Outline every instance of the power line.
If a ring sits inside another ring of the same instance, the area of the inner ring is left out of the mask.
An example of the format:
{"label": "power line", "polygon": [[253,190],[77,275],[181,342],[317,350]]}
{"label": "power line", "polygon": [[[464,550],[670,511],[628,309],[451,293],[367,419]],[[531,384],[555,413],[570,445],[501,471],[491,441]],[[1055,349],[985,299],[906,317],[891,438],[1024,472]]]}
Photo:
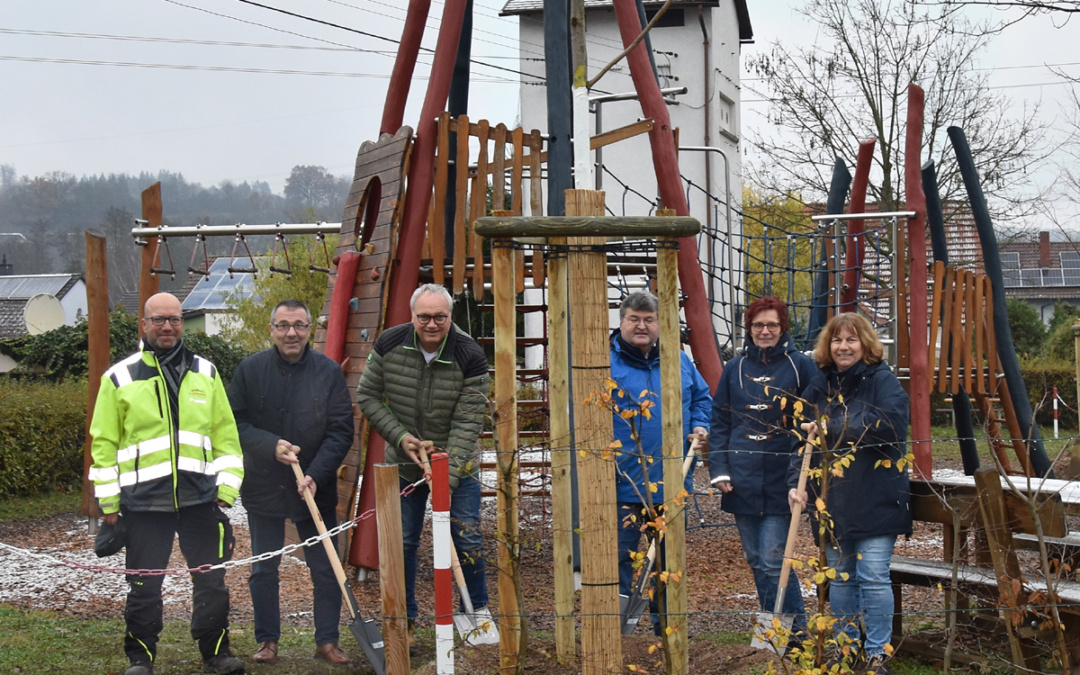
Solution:
{"label": "power line", "polygon": [[[381,40],[395,44],[400,44],[399,40],[382,36],[331,22],[263,4],[252,0],[236,0],[239,2],[315,23]],[[538,79],[542,82],[546,79],[519,70],[488,63],[474,59],[470,59],[471,63],[501,71],[509,72],[520,76]],[[420,47],[423,51],[434,52],[431,48]]]}
{"label": "power line", "polygon": [[[987,85],[985,89],[992,90],[997,90],[1036,87],[1069,85],[1073,85],[1076,83],[1068,80],[1057,80],[1057,81],[1034,83],[1025,83],[1005,85]],[[758,103],[770,103],[774,100],[764,93],[747,84],[745,86],[747,90],[766,98],[754,99],[743,98],[740,102],[743,104]],[[849,99],[862,98],[863,94],[835,94],[828,97],[834,99]],[[740,80],[745,83],[748,80]]]}
{"label": "power line", "polygon": [[[506,37],[500,34],[478,28],[474,25],[473,30],[474,36],[473,41],[494,45],[493,46],[522,51],[522,45],[527,45],[531,47],[540,47],[539,51],[530,49],[529,53],[543,57],[542,45],[519,40],[517,45],[493,41],[475,37],[476,32],[500,38]],[[401,15],[375,11],[369,7],[364,7],[339,0],[324,0],[327,2],[349,8],[358,11],[365,12],[397,21],[404,22],[406,18]],[[402,8],[377,0],[367,0],[368,4],[381,6],[393,10],[398,10]],[[425,28],[437,29],[438,23],[429,15],[425,24]]]}
{"label": "power line", "polygon": [[[293,70],[289,69],[266,69],[217,66],[149,63],[93,60],[0,55],[0,61],[12,61],[46,63],[72,65],[85,65],[199,71],[291,75],[386,79],[391,76],[387,73],[367,73]],[[516,82],[505,78],[493,78],[481,79],[477,78],[472,81],[488,83],[517,84]],[[427,76],[416,76],[416,79],[427,79]]]}
{"label": "power line", "polygon": [[[48,37],[126,41],[171,44],[257,48],[289,50],[334,52],[339,53],[362,52],[394,57],[395,53],[350,46],[334,47],[242,42],[139,36],[110,34],[31,30],[0,28],[0,34],[24,35]],[[497,59],[501,58],[514,59],[519,57],[491,55],[482,57]]]}
{"label": "power line", "polygon": [[337,52],[361,52],[385,55],[390,55],[393,53],[350,46],[344,46],[327,47],[304,45],[292,45],[265,43],[252,43],[229,41],[199,40],[193,39],[137,36],[95,33],[86,33],[0,28],[0,33],[4,34],[70,38],[127,41],[173,44],[181,44],[280,49]]}
{"label": "power line", "polygon": [[[978,67],[974,67],[969,70],[976,72],[982,71],[989,72],[993,72],[1007,70],[1016,70],[1042,68],[1046,68],[1080,66],[1080,62],[1071,62],[1067,63],[1052,63],[998,66]],[[739,79],[742,82],[750,82],[769,81],[770,78],[762,77],[747,77]],[[810,80],[806,76],[798,79]]]}

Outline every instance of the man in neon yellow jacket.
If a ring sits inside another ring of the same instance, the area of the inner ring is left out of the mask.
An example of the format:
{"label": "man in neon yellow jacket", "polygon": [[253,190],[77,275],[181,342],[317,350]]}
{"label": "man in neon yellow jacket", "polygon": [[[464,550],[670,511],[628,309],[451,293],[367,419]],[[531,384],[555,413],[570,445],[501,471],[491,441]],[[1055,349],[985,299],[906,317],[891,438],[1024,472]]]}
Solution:
{"label": "man in neon yellow jacket", "polygon": [[[122,513],[126,534],[126,569],[167,569],[176,533],[189,568],[217,564],[231,558],[233,542],[228,518],[220,509],[234,504],[243,478],[243,462],[235,420],[215,365],[185,349],[182,339],[183,325],[180,302],[169,293],[160,293],[147,300],[143,321],[145,337],[138,352],[114,365],[103,375],[91,425],[93,464],[89,473],[106,524],[115,524]],[[229,597],[224,568],[193,574],[192,637],[198,641],[205,673],[244,673],[244,663],[230,653],[228,631]],[[124,675],[152,675],[158,637],[162,629],[162,575],[128,575],[125,650],[131,664]]]}

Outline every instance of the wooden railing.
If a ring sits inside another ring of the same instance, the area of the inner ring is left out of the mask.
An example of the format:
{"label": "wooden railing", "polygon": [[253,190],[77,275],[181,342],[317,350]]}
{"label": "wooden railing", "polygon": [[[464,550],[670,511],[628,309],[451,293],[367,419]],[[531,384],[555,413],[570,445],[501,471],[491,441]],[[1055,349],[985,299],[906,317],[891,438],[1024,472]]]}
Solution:
{"label": "wooden railing", "polygon": [[[455,294],[463,293],[467,278],[472,295],[478,300],[483,299],[485,282],[491,275],[483,263],[483,239],[472,230],[475,219],[489,214],[488,195],[490,191],[492,211],[501,211],[507,215],[521,215],[527,194],[530,215],[543,215],[542,165],[546,159],[543,152],[543,139],[538,129],[527,133],[520,127],[509,129],[501,123],[492,128],[487,119],[472,123],[465,114],[454,119],[444,112],[439,118],[432,211],[429,215],[424,257],[431,260],[434,283],[451,283]],[[517,259],[516,292],[521,293],[525,287],[525,262],[520,251]],[[542,288],[544,281],[544,266],[541,259],[530,266],[534,286]],[[445,206],[452,191],[455,207],[452,220],[448,222]],[[457,140],[456,152],[450,157],[450,140],[453,135]],[[453,185],[450,184],[450,163],[457,167]],[[453,251],[447,252],[447,241],[453,241]]]}

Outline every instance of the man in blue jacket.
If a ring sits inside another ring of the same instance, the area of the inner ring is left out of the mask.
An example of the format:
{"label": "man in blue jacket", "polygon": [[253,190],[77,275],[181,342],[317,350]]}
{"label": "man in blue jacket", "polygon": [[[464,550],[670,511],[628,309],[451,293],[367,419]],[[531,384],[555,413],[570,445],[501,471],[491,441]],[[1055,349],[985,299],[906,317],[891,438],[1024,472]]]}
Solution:
{"label": "man in blue jacket", "polygon": [[[337,526],[337,472],[353,442],[354,428],[351,400],[340,365],[309,347],[311,320],[309,309],[299,300],[284,300],[270,314],[271,348],[250,356],[240,363],[228,389],[242,447],[246,477],[240,493],[247,512],[254,556],[283,548],[285,518],[291,518],[302,541],[317,535],[317,527],[299,491],[291,464],[300,464],[305,488],[311,491],[323,521],[329,529]],[[314,586],[315,657],[336,664],[347,664],[348,656],[338,646],[342,597],[333,568],[323,545],[308,547],[303,554]],[[249,580],[254,612],[254,636],[258,646],[252,658],[257,663],[276,662],[281,631],[279,599],[279,556],[253,563]]]}
{"label": "man in blue jacket", "polygon": [[[622,443],[616,462],[616,484],[620,527],[618,536],[620,593],[629,596],[633,585],[634,570],[631,553],[637,551],[644,523],[653,519],[647,508],[650,501],[654,508],[664,503],[661,387],[658,339],[659,335],[657,298],[646,291],[635,291],[626,296],[620,305],[620,326],[611,336],[611,376],[624,395],[615,402],[623,410],[639,410],[642,402],[650,402],[649,415],[637,414],[625,419],[618,411],[613,412],[614,438]],[[704,442],[708,435],[712,400],[706,383],[685,352],[680,352],[682,396],[683,437],[695,434]],[[654,592],[650,607],[654,631],[659,634],[658,601]],[[688,473],[683,487],[690,493],[693,489],[692,471]],[[686,440],[684,454],[690,446]]]}

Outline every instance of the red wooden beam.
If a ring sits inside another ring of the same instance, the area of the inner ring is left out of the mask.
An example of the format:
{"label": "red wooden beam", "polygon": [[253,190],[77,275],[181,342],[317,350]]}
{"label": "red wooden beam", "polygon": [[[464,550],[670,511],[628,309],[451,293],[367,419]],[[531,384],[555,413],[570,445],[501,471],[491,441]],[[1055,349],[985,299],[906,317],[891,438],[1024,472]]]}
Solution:
{"label": "red wooden beam", "polygon": [[[864,259],[864,220],[850,220],[848,226],[848,242],[844,276],[844,287],[841,294],[840,313],[856,311],[857,301],[857,293],[860,282],[862,264]],[[850,203],[850,213],[864,213],[870,172],[876,139],[868,139],[860,144]]]}
{"label": "red wooden beam", "polygon": [[[910,84],[908,90],[908,106],[904,177],[907,208],[917,214],[908,221],[909,271],[909,350],[911,418],[916,477],[932,478],[932,457],[930,421],[928,347],[927,329],[928,325],[927,298],[928,278],[926,244],[926,201],[921,178],[921,142],[924,117],[924,91],[918,85]],[[908,327],[900,326],[900,331]]]}
{"label": "red wooden beam", "polygon": [[[654,119],[654,125],[649,135],[654,167],[663,204],[681,216],[690,216],[689,208],[681,183],[675,138],[667,108],[651,66],[644,40],[627,55],[633,81],[645,117]],[[689,341],[698,369],[713,391],[716,387],[722,370],[707,295],[703,281],[696,237],[679,238],[678,264],[680,285],[685,295],[684,310],[690,332]],[[614,0],[614,8],[624,46],[629,46],[643,30],[634,0]]]}
{"label": "red wooden beam", "polygon": [[380,129],[380,133],[394,134],[401,127],[411,82],[430,7],[430,0],[410,0],[409,6],[387,93]]}

